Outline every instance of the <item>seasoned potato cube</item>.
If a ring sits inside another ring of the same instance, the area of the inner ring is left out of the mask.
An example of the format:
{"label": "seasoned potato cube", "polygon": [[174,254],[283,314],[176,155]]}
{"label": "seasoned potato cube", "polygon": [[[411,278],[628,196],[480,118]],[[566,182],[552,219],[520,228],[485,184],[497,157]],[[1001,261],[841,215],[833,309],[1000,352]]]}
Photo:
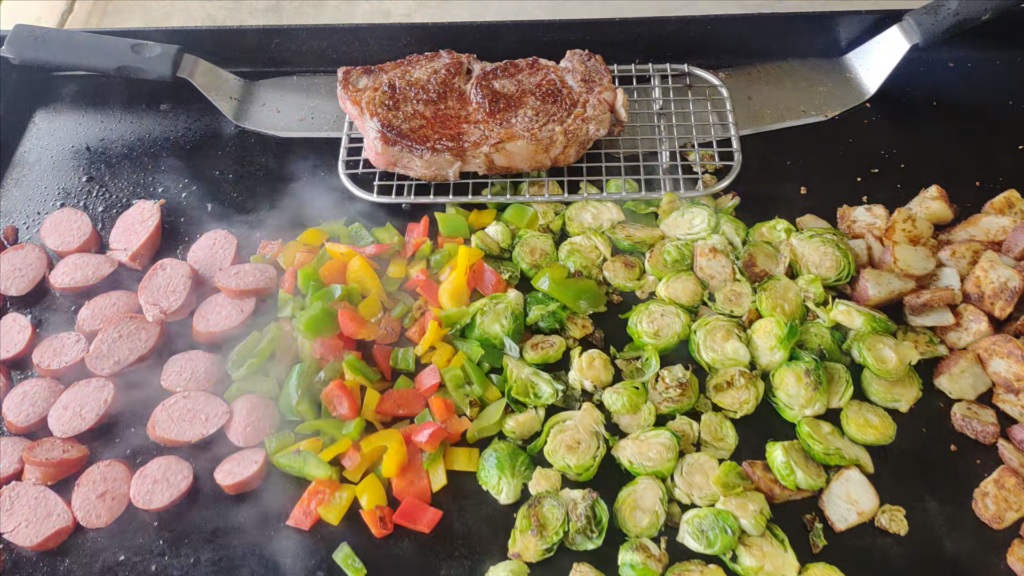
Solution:
{"label": "seasoned potato cube", "polygon": [[898,243],[916,245],[921,245],[931,238],[934,232],[934,228],[932,224],[908,208],[897,208],[893,213],[887,225],[883,238],[890,243]]}
{"label": "seasoned potato cube", "polygon": [[927,288],[925,289],[916,291],[906,295],[903,299],[904,306],[906,311],[911,314],[922,314],[937,307],[954,306],[959,305],[962,301],[962,293],[958,290],[950,288]]}
{"label": "seasoned potato cube", "polygon": [[993,386],[992,403],[1004,413],[1013,418],[1019,422],[1024,422],[1024,391],[1016,390],[1012,388],[1001,386]]}
{"label": "seasoned potato cube", "polygon": [[996,252],[988,251],[983,255],[964,281],[963,288],[964,301],[972,304],[996,318],[1001,320],[1007,318],[1013,310],[1024,289],[1024,275],[1003,263]]}
{"label": "seasoned potato cube", "polygon": [[981,483],[974,492],[972,506],[976,514],[981,520],[994,529],[1000,530],[1005,529],[1024,516],[1024,480],[1010,468],[1004,465],[1000,467]]}
{"label": "seasoned potato cube", "polygon": [[799,230],[805,230],[817,228],[824,228],[828,229],[833,227],[829,222],[813,214],[806,214],[805,216],[799,217],[794,221]]}
{"label": "seasoned potato cube", "polygon": [[918,282],[921,286],[927,288],[949,288],[960,291],[962,286],[961,280],[961,276],[955,268],[947,267],[938,267],[930,274]]}
{"label": "seasoned potato cube", "polygon": [[855,263],[858,269],[869,267],[871,264],[869,248],[867,242],[863,239],[850,239],[847,243],[854,257]]}
{"label": "seasoned potato cube", "polygon": [[837,228],[852,238],[864,238],[868,236],[879,238],[883,236],[890,217],[889,210],[882,204],[867,204],[852,207],[845,205],[837,209]]}
{"label": "seasoned potato cube", "polygon": [[1017,337],[1024,336],[1024,315],[1018,317],[1014,314],[1000,327],[1000,333],[1006,334]]}
{"label": "seasoned potato cube", "polygon": [[953,350],[937,364],[933,376],[933,381],[936,387],[952,399],[957,400],[973,400],[989,390],[993,384],[986,372],[977,354],[972,350]]}
{"label": "seasoned potato cube", "polygon": [[1005,465],[1010,467],[1015,472],[1019,475],[1024,476],[1024,451],[1022,451],[1012,442],[1004,438],[997,438],[997,445],[998,454]]}
{"label": "seasoned potato cube", "polygon": [[952,312],[948,306],[942,306],[916,314],[912,313],[905,309],[904,313],[907,322],[910,326],[934,328],[951,326],[955,324],[956,320]]}
{"label": "seasoned potato cube", "polygon": [[936,328],[935,333],[952,349],[963,349],[973,343],[994,333],[993,325],[985,312],[967,302],[959,306],[954,310],[955,324],[950,326]]}
{"label": "seasoned potato cube", "polygon": [[965,278],[981,257],[987,251],[993,249],[994,245],[976,241],[967,241],[948,244],[939,249],[937,259],[942,266],[955,269],[961,278]]}
{"label": "seasoned potato cube", "polygon": [[868,248],[869,258],[871,266],[880,269],[885,268],[883,256],[884,258],[885,247],[879,239],[873,236],[867,236],[863,238]]}
{"label": "seasoned potato cube", "polygon": [[1006,334],[997,334],[980,340],[971,345],[971,350],[976,352],[986,372],[995,385],[1024,391],[1024,343]]}
{"label": "seasoned potato cube", "polygon": [[[1007,552],[1006,559],[1008,565],[1016,576],[1024,576],[1024,539],[1016,538],[1011,544]],[[1024,524],[1021,529],[1024,530]]]}
{"label": "seasoned potato cube", "polygon": [[754,485],[755,489],[763,494],[769,502],[773,504],[803,499],[811,496],[815,493],[805,490],[791,490],[780,483],[772,472],[766,461],[747,460],[742,463],[742,468]]}
{"label": "seasoned potato cube", "polygon": [[954,404],[951,410],[951,419],[953,427],[959,432],[977,441],[987,445],[995,444],[999,438],[1000,428],[996,412],[992,408],[974,401],[962,400]]}
{"label": "seasoned potato cube", "polygon": [[1024,424],[1019,423],[1011,426],[1006,429],[1007,438],[1020,450],[1024,451]]}
{"label": "seasoned potato cube", "polygon": [[1008,189],[986,203],[981,210],[982,213],[1004,215],[1020,219],[1024,219],[1024,201],[1019,192],[1014,189]]}
{"label": "seasoned potato cube", "polygon": [[997,214],[987,214],[983,213],[972,215],[954,227],[945,230],[939,234],[939,240],[944,243],[971,241],[976,241],[994,243],[1002,243],[1007,238],[1014,227],[1022,221],[1018,218]]}
{"label": "seasoned potato cube", "polygon": [[852,300],[870,307],[875,307],[896,301],[916,288],[914,280],[894,272],[866,267],[859,272],[852,285]]}
{"label": "seasoned potato cube", "polygon": [[873,519],[880,505],[879,497],[874,487],[865,475],[856,466],[848,466],[837,471],[819,497],[819,504],[830,526],[838,533]]}
{"label": "seasoned potato cube", "polygon": [[884,268],[908,276],[916,278],[926,276],[936,268],[938,263],[934,253],[926,247],[906,244],[890,244],[884,248],[882,259]]}
{"label": "seasoned potato cube", "polygon": [[920,191],[918,195],[905,206],[913,211],[933,225],[945,225],[953,220],[956,212],[955,208],[951,203],[945,190],[937,185],[933,185]]}

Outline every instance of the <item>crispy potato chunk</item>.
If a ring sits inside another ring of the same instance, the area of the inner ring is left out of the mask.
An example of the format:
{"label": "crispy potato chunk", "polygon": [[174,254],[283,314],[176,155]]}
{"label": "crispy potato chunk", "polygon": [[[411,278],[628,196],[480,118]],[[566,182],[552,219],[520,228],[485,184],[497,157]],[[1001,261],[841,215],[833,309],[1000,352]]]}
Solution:
{"label": "crispy potato chunk", "polygon": [[831,224],[825,220],[813,214],[806,214],[805,216],[799,217],[794,221],[799,230],[805,230],[817,228],[834,228]]}
{"label": "crispy potato chunk", "polygon": [[784,486],[778,481],[765,461],[748,460],[742,463],[742,468],[753,483],[755,489],[763,494],[769,502],[773,504],[803,499],[813,496],[814,493],[806,490],[792,490]]}
{"label": "crispy potato chunk", "polygon": [[1024,451],[1022,451],[1012,442],[1004,438],[997,438],[997,450],[1001,459],[1006,466],[1008,466],[1024,478]]}
{"label": "crispy potato chunk", "polygon": [[970,241],[976,241],[1001,244],[1007,238],[1014,227],[1022,221],[1018,218],[997,214],[987,214],[983,213],[972,215],[959,224],[940,233],[938,238],[940,242],[947,243]]}
{"label": "crispy potato chunk", "polygon": [[1006,429],[1007,438],[1020,450],[1024,451],[1024,424],[1019,423],[1011,426]]}
{"label": "crispy potato chunk", "polygon": [[915,281],[898,273],[870,268],[866,268],[861,270],[852,285],[852,300],[870,307],[877,307],[884,304],[895,302],[916,288]]}
{"label": "crispy potato chunk", "polygon": [[884,256],[885,248],[882,242],[877,238],[873,236],[867,236],[862,239],[867,244],[870,264],[873,267],[881,269],[885,268],[883,256]]}
{"label": "crispy potato chunk", "polygon": [[868,237],[880,238],[885,234],[885,230],[890,218],[889,210],[883,205],[879,204],[867,204],[852,207],[845,205],[837,209],[837,228],[852,238],[856,239]]}
{"label": "crispy potato chunk", "polygon": [[884,248],[882,259],[884,268],[908,276],[917,278],[926,276],[936,269],[938,263],[935,254],[929,248],[922,246],[915,246],[907,244],[890,244]]}
{"label": "crispy potato chunk", "polygon": [[[1008,566],[1012,569],[1016,576],[1024,576],[1024,539],[1016,538],[1011,544],[1007,552],[1006,559]],[[1021,529],[1024,530],[1024,524]]]}
{"label": "crispy potato chunk", "polygon": [[938,267],[930,274],[919,281],[920,285],[927,288],[950,288],[959,291],[962,289],[961,276],[955,268],[947,267]]}
{"label": "crispy potato chunk", "polygon": [[952,399],[959,400],[973,400],[989,390],[993,384],[976,353],[972,350],[953,350],[937,364],[933,376],[933,381],[936,387]]}
{"label": "crispy potato chunk", "polygon": [[883,238],[890,243],[898,243],[914,245],[921,245],[930,240],[934,232],[934,226],[909,208],[897,208],[893,213],[887,225]]}
{"label": "crispy potato chunk", "polygon": [[1024,260],[1024,222],[1014,227],[1002,245],[1001,252],[1005,255],[1016,260]]}
{"label": "crispy potato chunk", "polygon": [[847,243],[854,257],[855,263],[858,269],[866,268],[871,265],[870,254],[869,248],[867,242],[863,239],[850,239]]}
{"label": "crispy potato chunk", "polygon": [[996,412],[992,408],[974,401],[962,400],[954,404],[951,410],[951,420],[954,428],[960,433],[986,445],[993,445],[999,439],[1000,429]]}
{"label": "crispy potato chunk", "polygon": [[1000,331],[1001,333],[1019,337],[1024,336],[1024,315],[1018,316],[1016,314],[1012,314],[1010,318],[1001,326]]}
{"label": "crispy potato chunk", "polygon": [[981,212],[987,214],[995,214],[1009,216],[1020,219],[1024,219],[1024,201],[1019,192],[1014,189],[1008,189],[989,201],[982,207]]}
{"label": "crispy potato chunk", "polygon": [[951,288],[927,288],[925,289],[916,291],[906,295],[903,299],[904,306],[908,313],[915,314],[922,314],[937,307],[948,306],[958,306],[962,301],[962,291]]}
{"label": "crispy potato chunk", "polygon": [[934,225],[945,225],[953,220],[957,211],[951,203],[945,190],[936,184],[920,191],[918,195],[905,206]]}
{"label": "crispy potato chunk", "polygon": [[904,311],[906,320],[909,326],[935,328],[953,326],[957,320],[948,306],[942,306],[915,314],[905,309]]}
{"label": "crispy potato chunk", "polygon": [[963,303],[954,310],[955,324],[951,326],[936,327],[935,332],[951,349],[964,349],[973,343],[994,333],[993,325],[987,315],[973,304]]}
{"label": "crispy potato chunk", "polygon": [[996,318],[1001,320],[1007,318],[1014,309],[1024,289],[1024,275],[1003,263],[996,252],[987,251],[979,260],[965,280],[963,286],[964,301],[974,305]]}
{"label": "crispy potato chunk", "polygon": [[874,517],[880,507],[880,501],[876,490],[866,476],[856,466],[846,466],[836,473],[819,497],[819,504],[830,526],[838,533],[868,521]]}
{"label": "crispy potato chunk", "polygon": [[1005,529],[1024,516],[1024,480],[1008,466],[1002,465],[982,482],[974,492],[972,506],[977,516],[991,528],[999,530]]}
{"label": "crispy potato chunk", "polygon": [[975,241],[966,241],[948,244],[939,249],[937,259],[942,266],[955,269],[961,278],[966,277],[986,251],[993,249],[996,245]]}
{"label": "crispy potato chunk", "polygon": [[971,350],[976,352],[986,372],[995,385],[1016,390],[1024,391],[1024,343],[1006,334],[997,334],[982,339],[971,345]]}
{"label": "crispy potato chunk", "polygon": [[1024,422],[1024,392],[1007,387],[1001,386],[993,386],[992,403],[1006,414],[1019,422]]}

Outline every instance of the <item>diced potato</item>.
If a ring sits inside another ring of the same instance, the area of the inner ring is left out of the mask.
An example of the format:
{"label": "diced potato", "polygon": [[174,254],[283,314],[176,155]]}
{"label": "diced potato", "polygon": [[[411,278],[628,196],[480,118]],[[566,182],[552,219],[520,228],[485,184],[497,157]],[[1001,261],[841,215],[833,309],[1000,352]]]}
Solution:
{"label": "diced potato", "polygon": [[1024,516],[1024,480],[1010,468],[1004,465],[1000,467],[981,483],[973,493],[972,507],[979,518],[989,526],[997,530],[1005,529]]}
{"label": "diced potato", "polygon": [[911,313],[905,309],[904,313],[907,323],[911,326],[933,328],[953,326],[956,322],[956,319],[948,306],[942,306],[937,308],[931,309],[918,314]]}
{"label": "diced potato", "polygon": [[886,226],[890,218],[889,210],[884,205],[878,204],[867,204],[852,207],[845,205],[837,209],[837,228],[852,238],[864,238],[868,236],[880,238],[884,235]]}
{"label": "diced potato", "polygon": [[999,252],[998,256],[1001,262],[1005,265],[1011,268],[1016,268],[1020,263],[1016,260],[1004,254],[1000,253]]}
{"label": "diced potato", "polygon": [[754,485],[755,489],[763,494],[770,503],[774,504],[802,499],[810,497],[815,493],[805,490],[792,490],[782,485],[773,474],[766,461],[752,460],[742,462],[742,468]]}
{"label": "diced potato", "polygon": [[945,190],[936,184],[920,191],[918,195],[905,206],[934,225],[945,225],[953,220],[956,212],[955,208],[951,203]]}
{"label": "diced potato", "polygon": [[986,372],[977,354],[972,350],[954,350],[947,356],[940,360],[935,369],[933,376],[934,385],[952,399],[957,400],[974,400],[991,388],[993,384]]}
{"label": "diced potato", "polygon": [[1024,451],[1024,424],[1019,423],[1011,426],[1006,429],[1006,433],[1009,440],[1020,450]]}
{"label": "diced potato", "polygon": [[962,400],[954,404],[951,410],[951,419],[953,427],[959,432],[977,441],[987,445],[995,444],[1000,434],[1000,428],[996,412],[990,407],[971,400]]}
{"label": "diced potato", "polygon": [[982,207],[981,212],[987,214],[995,214],[1009,216],[1024,220],[1024,201],[1019,192],[1014,189],[1008,189],[989,201]]}
{"label": "diced potato", "polygon": [[867,236],[863,238],[867,246],[871,266],[880,269],[885,268],[883,256],[884,257],[885,248],[880,239],[873,236]]}
{"label": "diced potato", "polygon": [[902,275],[893,272],[871,268],[865,268],[859,272],[852,285],[852,300],[870,307],[875,307],[896,301],[916,288],[914,280]]}
{"label": "diced potato", "polygon": [[928,288],[950,288],[959,291],[962,289],[961,276],[955,268],[947,267],[938,267],[930,274],[919,281],[920,286]]}
{"label": "diced potato", "polygon": [[855,263],[858,269],[869,267],[871,264],[869,248],[867,242],[863,239],[850,239],[847,243],[854,257]]}
{"label": "diced potato", "polygon": [[890,243],[898,243],[916,245],[921,245],[931,238],[934,232],[934,226],[916,213],[907,208],[897,208],[893,213],[887,225],[883,238]]}
{"label": "diced potato", "polygon": [[1013,418],[1019,422],[1024,422],[1024,392],[1007,387],[999,386],[993,386],[992,403],[1004,413]]}
{"label": "diced potato", "polygon": [[882,256],[883,268],[908,276],[917,278],[928,275],[937,267],[938,263],[934,253],[926,247],[906,244],[890,244],[885,247]]}
{"label": "diced potato", "polygon": [[985,252],[994,248],[994,245],[976,241],[964,241],[945,245],[938,251],[937,258],[942,266],[955,269],[961,278],[965,278]]}
{"label": "diced potato", "polygon": [[[1016,576],[1024,576],[1024,539],[1016,538],[1011,544],[1007,552],[1006,559],[1008,565]],[[1024,530],[1024,524],[1021,529]]]}
{"label": "diced potato", "polygon": [[962,291],[951,288],[927,288],[907,294],[903,299],[904,306],[906,311],[911,314],[918,315],[939,307],[956,306],[962,302]]}
{"label": "diced potato", "polygon": [[825,220],[813,214],[806,214],[805,216],[799,217],[794,221],[799,230],[805,230],[817,228],[834,228],[831,224]]}
{"label": "diced potato", "polygon": [[989,251],[983,255],[964,281],[963,288],[964,301],[972,304],[996,318],[1001,320],[1007,318],[1014,309],[1024,289],[1024,275],[1002,263],[997,253]]}
{"label": "diced potato", "polygon": [[847,466],[836,472],[819,497],[819,505],[832,529],[838,533],[873,519],[880,505],[879,497],[874,487],[865,475],[856,466]]}
{"label": "diced potato", "polygon": [[959,224],[940,233],[938,239],[944,243],[971,241],[976,241],[994,243],[1002,243],[1007,238],[1014,227],[1022,221],[1018,218],[997,214],[987,214],[983,213],[972,215]]}
{"label": "diced potato", "polygon": [[964,303],[954,309],[955,325],[935,328],[935,333],[952,349],[963,349],[981,339],[994,334],[994,328],[987,314],[972,304]]}
{"label": "diced potato", "polygon": [[1024,451],[1022,451],[1012,442],[1004,438],[997,438],[997,448],[999,456],[1005,465],[1010,467],[1015,472],[1019,475],[1024,476]]}
{"label": "diced potato", "polygon": [[971,345],[971,349],[977,354],[988,375],[996,386],[1000,386],[1017,390],[1024,391],[1024,343],[1006,334],[998,334],[981,339]]}
{"label": "diced potato", "polygon": [[1017,337],[1021,337],[1024,336],[1024,315],[1020,316],[1012,315],[1000,328],[1000,333],[1006,334]]}

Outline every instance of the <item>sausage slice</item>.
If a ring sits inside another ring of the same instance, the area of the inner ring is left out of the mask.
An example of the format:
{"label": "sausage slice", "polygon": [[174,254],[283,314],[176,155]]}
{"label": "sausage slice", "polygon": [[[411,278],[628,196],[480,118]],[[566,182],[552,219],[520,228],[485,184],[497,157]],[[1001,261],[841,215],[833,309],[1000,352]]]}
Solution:
{"label": "sausage slice", "polygon": [[32,341],[35,335],[35,329],[27,317],[17,312],[9,312],[0,319],[0,362],[15,360],[24,356],[28,353]]}
{"label": "sausage slice", "polygon": [[89,216],[83,211],[70,207],[63,207],[50,214],[43,220],[40,230],[40,237],[43,244],[57,255],[62,258],[74,253],[89,252],[95,252],[100,248],[101,242],[99,235],[95,229]]}
{"label": "sausage slice", "polygon": [[76,371],[82,366],[84,357],[89,348],[89,342],[83,335],[77,332],[62,332],[47,337],[40,341],[33,351],[32,356],[32,361],[35,371],[42,376],[56,378]]}
{"label": "sausage slice", "polygon": [[221,356],[200,350],[191,350],[176,354],[166,361],[161,372],[160,383],[163,388],[175,393],[193,390],[205,390],[216,384],[223,378],[225,371],[225,363]]}
{"label": "sausage slice", "polygon": [[137,270],[141,270],[149,265],[160,243],[162,222],[161,207],[163,201],[140,200],[118,217],[111,231],[108,243],[108,255],[126,267]]}
{"label": "sausage slice", "polygon": [[117,268],[118,262],[106,255],[89,253],[75,253],[69,255],[58,262],[48,276],[48,282],[53,290],[60,293],[75,293],[91,288],[101,282]]}
{"label": "sausage slice", "polygon": [[51,485],[77,472],[84,466],[89,454],[88,448],[73,439],[64,439],[51,436],[35,441],[24,447],[22,454],[24,465],[23,481],[46,485]]}
{"label": "sausage slice", "polygon": [[196,271],[202,280],[208,284],[213,284],[215,275],[221,270],[234,264],[237,253],[237,247],[238,243],[236,237],[228,231],[221,229],[217,229],[207,232],[199,237],[189,250],[186,256],[186,260]]}
{"label": "sausage slice", "polygon": [[115,521],[125,510],[130,501],[131,472],[127,464],[120,460],[112,459],[97,462],[84,471],[75,484],[71,498],[71,509],[79,524],[88,529],[105,528]]}
{"label": "sausage slice", "polygon": [[206,344],[219,343],[237,334],[254,311],[256,298],[233,299],[222,293],[217,293],[204,300],[196,310],[193,319],[192,334],[195,341]]}
{"label": "sausage slice", "polygon": [[17,478],[21,475],[24,465],[22,457],[22,450],[32,441],[18,436],[0,436],[0,486],[8,482]]}
{"label": "sausage slice", "polygon": [[165,455],[153,459],[137,471],[130,483],[130,499],[133,505],[140,509],[151,512],[164,511],[180,501],[187,493],[193,483],[194,473],[193,466],[179,456]]}
{"label": "sausage slice", "polygon": [[42,279],[45,275],[50,263],[49,258],[44,249],[33,243],[21,243],[0,252],[0,294],[13,297],[22,296],[31,291]]}
{"label": "sausage slice", "polygon": [[67,388],[50,409],[47,419],[48,427],[54,436],[60,438],[70,438],[83,433],[98,425],[106,417],[115,398],[115,387],[113,382],[105,378],[96,377],[78,381]]}
{"label": "sausage slice", "polygon": [[0,533],[5,539],[18,546],[34,551],[43,551],[55,548],[67,538],[74,529],[75,521],[70,508],[57,494],[47,487],[23,482],[13,482],[0,491]]}
{"label": "sausage slice", "polygon": [[147,433],[152,441],[165,446],[181,446],[198,442],[208,437],[223,427],[230,417],[231,412],[227,404],[219,397],[203,391],[186,391],[171,396],[158,404],[151,415],[147,425]]}
{"label": "sausage slice", "polygon": [[216,468],[213,474],[216,482],[228,495],[236,495],[253,490],[260,485],[265,475],[267,467],[267,458],[265,450],[261,447],[255,447],[241,450],[225,458]]}
{"label": "sausage slice", "polygon": [[264,296],[275,292],[277,288],[277,273],[274,266],[263,263],[245,263],[231,266],[218,272],[215,277],[215,285],[227,296],[233,298],[243,298]]}
{"label": "sausage slice", "polygon": [[125,290],[116,290],[101,294],[87,301],[82,307],[78,313],[76,321],[76,331],[82,333],[88,338],[92,338],[103,328],[125,315],[139,313],[141,309],[136,292]]}
{"label": "sausage slice", "polygon": [[9,370],[6,365],[0,363],[0,401],[1,403],[14,384]]}
{"label": "sausage slice", "polygon": [[196,305],[194,271],[188,263],[177,259],[168,258],[156,262],[143,277],[138,287],[138,298],[144,315],[150,322],[173,322],[186,317]]}
{"label": "sausage slice", "polygon": [[45,422],[50,409],[64,391],[64,387],[56,380],[49,378],[33,378],[24,381],[14,387],[4,400],[0,409],[8,431],[14,434],[24,434],[42,427]]}
{"label": "sausage slice", "polygon": [[230,406],[231,416],[224,428],[225,434],[232,443],[241,448],[249,448],[262,443],[265,438],[275,432],[280,424],[280,415],[274,402],[262,396],[255,394],[246,394],[234,400]]}
{"label": "sausage slice", "polygon": [[101,330],[93,341],[85,360],[86,366],[93,374],[104,377],[111,376],[147,358],[154,350],[162,335],[162,324],[148,322],[142,315],[125,315]]}

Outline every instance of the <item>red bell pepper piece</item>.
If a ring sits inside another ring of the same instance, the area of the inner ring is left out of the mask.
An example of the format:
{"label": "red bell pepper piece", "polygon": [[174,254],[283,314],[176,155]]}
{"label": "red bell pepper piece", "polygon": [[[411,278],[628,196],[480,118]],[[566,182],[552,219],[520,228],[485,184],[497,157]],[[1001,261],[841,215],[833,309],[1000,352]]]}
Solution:
{"label": "red bell pepper piece", "polygon": [[258,246],[257,253],[258,254],[268,259],[272,259],[276,257],[283,245],[283,240],[261,240]]}
{"label": "red bell pepper piece", "polygon": [[401,321],[391,316],[389,312],[382,315],[378,323],[378,332],[375,341],[378,344],[391,344],[397,341],[401,334]]}
{"label": "red bell pepper piece", "polygon": [[279,289],[289,294],[294,294],[296,285],[297,269],[293,266],[285,269],[285,270],[279,282]]}
{"label": "red bell pepper piece", "polygon": [[472,290],[474,287],[486,296],[496,293],[505,292],[507,288],[507,284],[500,274],[482,260],[478,260],[471,266],[469,276],[469,282]]}
{"label": "red bell pepper piece", "polygon": [[439,287],[437,283],[428,278],[424,278],[416,289],[417,293],[424,297],[431,306],[436,308],[441,306],[438,299],[438,293]]}
{"label": "red bell pepper piece", "polygon": [[441,442],[447,438],[448,431],[441,425],[433,421],[426,421],[414,426],[411,437],[413,443],[422,450],[426,452],[433,452],[438,448]]}
{"label": "red bell pepper piece", "polygon": [[411,342],[419,343],[422,338],[425,334],[428,327],[429,321],[435,319],[435,316],[432,310],[428,310],[419,317],[414,324],[407,329],[405,335]]}
{"label": "red bell pepper piece", "polygon": [[440,247],[446,244],[450,243],[454,243],[459,245],[463,245],[465,241],[462,237],[447,237],[439,235],[437,237],[437,246]]}
{"label": "red bell pepper piece", "polygon": [[442,397],[435,394],[429,397],[428,402],[431,414],[435,421],[443,424],[450,417],[455,414],[454,402],[449,398]]}
{"label": "red bell pepper piece", "polygon": [[358,447],[358,443],[353,443],[353,445],[342,454],[340,461],[345,470],[350,470],[355,467],[360,463],[362,457]]}
{"label": "red bell pepper piece", "polygon": [[375,257],[394,247],[393,245],[388,243],[382,244],[373,244],[361,247],[355,246],[346,246],[351,250],[365,257]]}
{"label": "red bell pepper piece", "polygon": [[337,379],[330,382],[322,391],[320,397],[321,401],[333,417],[342,420],[352,420],[359,416],[360,409],[358,401],[350,388],[341,380],[341,379]]}
{"label": "red bell pepper piece", "polygon": [[396,389],[392,388],[384,392],[379,400],[375,409],[377,414],[390,417],[401,417],[406,418],[413,417],[420,413],[426,406],[426,399],[414,389]]}
{"label": "red bell pepper piece", "polygon": [[431,491],[428,472],[423,468],[421,452],[417,449],[409,450],[406,462],[395,477],[391,479],[392,492],[395,498],[401,502],[411,498],[416,498],[429,504],[431,497]]}
{"label": "red bell pepper piece", "polygon": [[415,498],[409,498],[404,500],[393,515],[393,522],[398,525],[423,533],[430,533],[438,523],[443,515],[443,511],[433,507]]}
{"label": "red bell pepper piece", "polygon": [[429,232],[429,218],[425,216],[418,222],[414,223],[410,222],[407,226],[403,251],[403,256],[409,257],[427,241]]}
{"label": "red bell pepper piece", "polygon": [[373,535],[377,538],[382,538],[392,533],[394,525],[393,520],[393,510],[387,506],[377,506],[372,509],[365,510],[361,510],[360,513],[364,521],[370,529]]}
{"label": "red bell pepper piece", "polygon": [[375,340],[377,333],[377,327],[373,324],[363,318],[358,312],[355,307],[348,303],[342,303],[338,310],[338,320],[342,334],[347,337],[358,340]]}
{"label": "red bell pepper piece", "polygon": [[312,353],[313,357],[324,362],[343,358],[346,352],[351,352],[355,350],[355,342],[350,338],[343,336],[337,336],[333,337],[324,337],[314,339],[312,346]]}
{"label": "red bell pepper piece", "polygon": [[392,370],[390,362],[392,347],[380,344],[374,344],[371,351],[373,358],[378,368],[386,380],[391,380]]}
{"label": "red bell pepper piece", "polygon": [[415,390],[425,397],[431,397],[438,388],[441,382],[441,377],[439,369],[436,365],[431,364],[419,372],[414,379],[414,386]]}
{"label": "red bell pepper piece", "polygon": [[427,270],[423,269],[419,269],[411,275],[407,281],[403,284],[402,288],[405,290],[416,290],[424,280],[428,278]]}
{"label": "red bell pepper piece", "polygon": [[462,433],[469,429],[471,422],[468,418],[464,416],[458,417],[454,414],[442,422],[442,426],[446,429],[448,434],[447,439],[450,444],[458,442],[461,437]]}
{"label": "red bell pepper piece", "polygon": [[307,488],[286,521],[286,525],[307,531],[319,520],[317,508],[327,501],[330,496],[341,487],[340,483],[334,480],[326,479],[315,479]]}

